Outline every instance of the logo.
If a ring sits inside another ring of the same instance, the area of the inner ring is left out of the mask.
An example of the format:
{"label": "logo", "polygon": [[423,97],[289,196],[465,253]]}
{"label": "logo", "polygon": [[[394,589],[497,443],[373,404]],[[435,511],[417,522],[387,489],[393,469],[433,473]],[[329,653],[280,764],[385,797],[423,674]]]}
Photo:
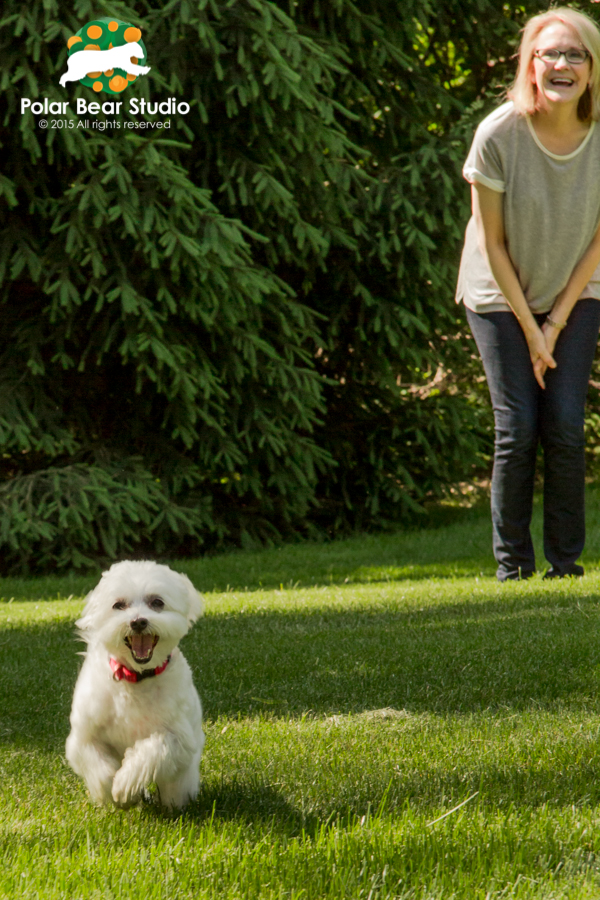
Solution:
{"label": "logo", "polygon": [[99,93],[103,91],[114,94],[120,94],[141,75],[146,75],[151,68],[143,64],[147,61],[147,52],[141,37],[140,28],[114,18],[104,18],[91,21],[84,26],[74,35],[70,37],[67,43],[69,54],[67,61],[67,71],[60,77],[60,85],[64,88],[69,81],[77,81]]}

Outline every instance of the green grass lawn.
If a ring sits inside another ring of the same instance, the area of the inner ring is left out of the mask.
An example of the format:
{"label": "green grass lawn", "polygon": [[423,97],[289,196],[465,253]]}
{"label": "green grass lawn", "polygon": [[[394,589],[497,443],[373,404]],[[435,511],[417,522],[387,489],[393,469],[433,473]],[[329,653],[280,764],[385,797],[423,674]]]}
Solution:
{"label": "green grass lawn", "polygon": [[[0,835],[0,896],[11,898],[372,898],[599,898],[600,890],[600,496],[591,494],[584,580],[496,584],[487,512],[458,510],[444,527],[323,544],[304,544],[252,553],[234,553],[179,565],[206,594],[206,614],[182,644],[205,706],[207,741],[201,765],[202,788],[199,800],[178,817],[149,805],[125,812],[95,808],[63,758],[70,701],[79,663],[72,625],[96,576],[0,580]],[[539,508],[534,531],[539,545]]]}

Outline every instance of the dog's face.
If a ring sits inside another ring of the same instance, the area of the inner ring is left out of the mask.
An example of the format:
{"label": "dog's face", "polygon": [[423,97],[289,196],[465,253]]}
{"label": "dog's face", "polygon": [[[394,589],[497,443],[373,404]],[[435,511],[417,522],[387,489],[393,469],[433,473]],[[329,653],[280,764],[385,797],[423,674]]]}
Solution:
{"label": "dog's face", "polygon": [[96,588],[88,595],[82,618],[76,623],[83,638],[88,644],[101,643],[113,657],[130,668],[139,670],[162,665],[192,624],[202,613],[202,599],[186,576],[175,572],[167,566],[148,561],[124,561],[113,565],[102,577]]}

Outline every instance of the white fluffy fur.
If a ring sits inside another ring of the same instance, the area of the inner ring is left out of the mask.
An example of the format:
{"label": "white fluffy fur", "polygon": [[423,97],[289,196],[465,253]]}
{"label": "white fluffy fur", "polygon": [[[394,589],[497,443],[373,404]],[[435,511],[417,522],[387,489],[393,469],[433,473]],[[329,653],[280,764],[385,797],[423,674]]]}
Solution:
{"label": "white fluffy fur", "polygon": [[[197,796],[199,785],[199,763],[205,738],[202,728],[202,709],[189,666],[177,645],[203,611],[202,599],[186,576],[151,561],[124,561],[113,565],[86,599],[86,605],[77,626],[88,647],[74,693],[71,715],[71,732],[66,743],[66,756],[73,770],[82,777],[94,801],[125,807],[135,804],[150,783],[157,784],[161,802],[168,807],[180,808]],[[148,621],[144,631],[158,637],[151,659],[146,664],[135,660],[125,638],[134,633],[130,623],[142,618]],[[109,661],[111,656],[130,670],[139,672],[161,666],[170,654],[172,658],[163,673],[136,683],[114,680]],[[162,598],[164,609],[152,608],[150,603]],[[126,607],[114,609],[115,602]]]}

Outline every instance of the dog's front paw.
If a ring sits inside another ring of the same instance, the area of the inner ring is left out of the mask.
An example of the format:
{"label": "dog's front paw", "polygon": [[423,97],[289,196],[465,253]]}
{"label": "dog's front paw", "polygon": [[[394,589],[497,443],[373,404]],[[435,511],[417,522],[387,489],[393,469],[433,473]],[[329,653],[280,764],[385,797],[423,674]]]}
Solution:
{"label": "dog's front paw", "polygon": [[140,800],[145,785],[136,774],[133,770],[131,766],[124,765],[116,772],[112,785],[112,799],[117,806],[126,808],[135,804]]}

